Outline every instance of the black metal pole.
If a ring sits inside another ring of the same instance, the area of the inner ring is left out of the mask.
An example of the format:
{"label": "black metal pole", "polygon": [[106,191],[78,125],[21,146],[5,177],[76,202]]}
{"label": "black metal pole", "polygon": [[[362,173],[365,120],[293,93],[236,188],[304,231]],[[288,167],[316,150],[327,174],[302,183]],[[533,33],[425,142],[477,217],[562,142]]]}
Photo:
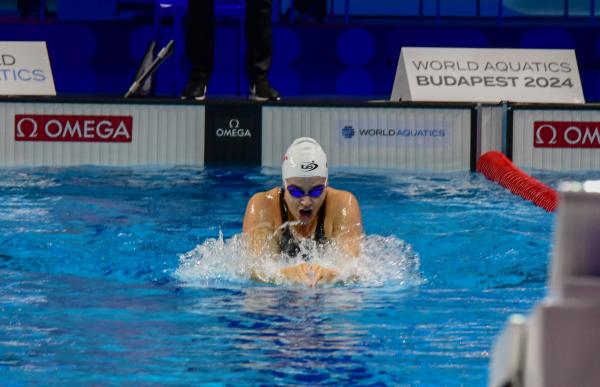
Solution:
{"label": "black metal pole", "polygon": [[166,46],[161,49],[157,56],[148,68],[141,74],[139,78],[135,80],[128,91],[123,98],[128,98],[135,95],[140,88],[144,83],[158,68],[162,63],[173,51],[173,47],[174,41],[170,40]]}

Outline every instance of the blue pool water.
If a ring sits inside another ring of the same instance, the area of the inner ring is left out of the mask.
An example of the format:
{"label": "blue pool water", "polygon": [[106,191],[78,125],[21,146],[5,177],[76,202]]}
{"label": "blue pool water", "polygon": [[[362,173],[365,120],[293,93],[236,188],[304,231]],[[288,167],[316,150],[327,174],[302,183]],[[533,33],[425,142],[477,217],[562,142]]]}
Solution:
{"label": "blue pool water", "polygon": [[[278,171],[255,168],[109,168],[85,167],[58,169],[7,169],[0,176],[0,385],[105,383],[143,385],[216,383],[214,385],[260,384],[301,385],[486,385],[489,356],[493,339],[511,313],[526,312],[544,295],[554,216],[514,196],[477,174],[411,175],[392,172],[333,170],[331,186],[353,191],[361,204],[366,236],[363,246],[363,281],[352,285],[309,289],[288,285],[266,285],[250,282],[238,241],[246,200],[255,192],[280,184]],[[559,179],[573,175],[537,175],[555,187]]]}

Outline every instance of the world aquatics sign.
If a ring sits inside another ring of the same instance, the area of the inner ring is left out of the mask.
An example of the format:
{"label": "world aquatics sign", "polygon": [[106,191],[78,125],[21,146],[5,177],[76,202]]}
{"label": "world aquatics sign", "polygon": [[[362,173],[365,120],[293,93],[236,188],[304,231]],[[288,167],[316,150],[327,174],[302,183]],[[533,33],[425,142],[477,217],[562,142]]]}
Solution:
{"label": "world aquatics sign", "polygon": [[553,103],[585,103],[574,50],[442,48],[424,48],[404,47],[401,51],[392,93],[391,100],[477,102],[498,102],[503,101]]}
{"label": "world aquatics sign", "polygon": [[46,46],[46,42],[0,42],[0,95],[56,95],[55,87]]}

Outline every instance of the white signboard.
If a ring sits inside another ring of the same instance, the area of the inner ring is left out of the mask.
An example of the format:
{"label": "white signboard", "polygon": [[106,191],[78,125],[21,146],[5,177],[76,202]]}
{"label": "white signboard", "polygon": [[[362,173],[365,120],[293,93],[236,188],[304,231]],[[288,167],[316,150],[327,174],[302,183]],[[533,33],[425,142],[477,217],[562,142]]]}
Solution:
{"label": "white signboard", "polygon": [[0,95],[56,95],[55,87],[46,46],[46,42],[0,42]]}
{"label": "white signboard", "polygon": [[574,50],[446,48],[426,48],[404,47],[401,51],[392,93],[391,100],[483,102],[498,102],[502,101],[552,103],[585,103]]}
{"label": "white signboard", "polygon": [[271,106],[262,108],[262,166],[280,167],[282,155],[293,140],[301,136],[309,136],[318,140],[328,156],[328,164],[332,167],[388,168],[407,171],[466,171],[470,169],[470,153],[472,122],[472,112],[470,107],[446,109],[442,108],[412,108],[400,107],[396,108],[346,107],[309,107]]}

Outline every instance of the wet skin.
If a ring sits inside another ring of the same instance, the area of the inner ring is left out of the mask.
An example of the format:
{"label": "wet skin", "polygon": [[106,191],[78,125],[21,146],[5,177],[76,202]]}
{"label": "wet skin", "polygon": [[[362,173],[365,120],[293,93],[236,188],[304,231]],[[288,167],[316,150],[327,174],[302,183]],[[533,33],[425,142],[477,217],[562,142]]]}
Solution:
{"label": "wet skin", "polygon": [[[351,257],[357,257],[360,252],[360,239],[362,235],[362,224],[359,206],[355,197],[349,192],[326,187],[318,197],[311,197],[307,193],[316,187],[327,183],[327,179],[322,177],[294,177],[285,180],[286,187],[293,185],[306,193],[299,197],[293,197],[286,188],[284,198],[288,209],[289,220],[291,224],[290,230],[296,239],[312,238],[316,229],[319,209],[326,202],[326,210],[324,222],[324,233],[327,240],[337,244],[341,251]],[[255,194],[249,201],[244,219],[243,231],[249,244],[249,248],[253,256],[258,257],[279,255],[279,247],[278,243],[282,228],[282,221],[279,200],[280,188],[275,188],[268,191]],[[311,286],[338,281],[338,271],[311,262],[282,268],[280,274],[290,281]],[[269,282],[271,280],[255,272],[255,278]]]}

